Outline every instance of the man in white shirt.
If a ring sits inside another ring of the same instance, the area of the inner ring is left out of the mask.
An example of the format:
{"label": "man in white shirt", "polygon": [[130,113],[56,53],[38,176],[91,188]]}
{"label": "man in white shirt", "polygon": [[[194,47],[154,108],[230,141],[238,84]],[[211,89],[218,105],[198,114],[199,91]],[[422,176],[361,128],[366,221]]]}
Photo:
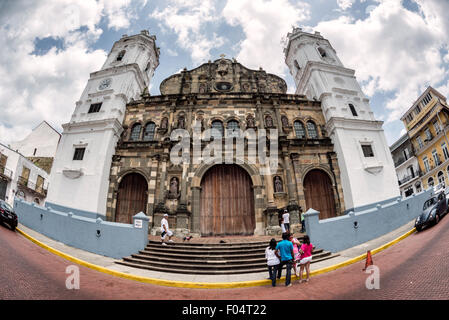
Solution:
{"label": "man in white shirt", "polygon": [[290,232],[289,218],[289,214],[287,210],[288,209],[284,209],[284,214],[282,215],[284,227],[285,227],[285,232]]}
{"label": "man in white shirt", "polygon": [[167,245],[164,241],[166,236],[168,235],[169,237],[169,242],[173,242],[173,240],[171,240],[172,235],[173,237],[173,232],[169,230],[169,226],[167,218],[168,216],[168,214],[164,214],[163,218],[161,221],[161,239],[162,245]]}

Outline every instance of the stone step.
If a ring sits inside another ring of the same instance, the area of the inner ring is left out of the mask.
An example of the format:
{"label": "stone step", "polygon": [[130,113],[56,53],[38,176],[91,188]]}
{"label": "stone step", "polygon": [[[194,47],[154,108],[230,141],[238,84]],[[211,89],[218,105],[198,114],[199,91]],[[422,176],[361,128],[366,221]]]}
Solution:
{"label": "stone step", "polygon": [[244,244],[229,246],[230,245],[212,246],[193,246],[176,243],[168,243],[168,241],[166,247],[164,244],[164,246],[160,243],[155,243],[149,244],[145,247],[150,248],[158,248],[162,247],[167,248],[174,248],[188,250],[203,250],[201,251],[208,250],[234,250],[253,249],[251,248],[260,249],[264,249],[269,245],[266,243],[254,245],[248,245]]}
{"label": "stone step", "polygon": [[[151,257],[157,259],[162,257],[185,260],[205,260],[210,259],[223,260],[231,260],[246,259],[257,258],[265,260],[265,252],[254,251],[243,254],[193,254],[189,252],[161,252],[149,250],[139,251],[139,254]],[[313,256],[320,256],[330,254],[330,252],[325,252],[321,249],[313,250]]]}
{"label": "stone step", "polygon": [[[200,274],[217,275],[253,273],[266,272],[268,275],[267,266],[250,268],[246,267],[245,268],[225,269],[201,269],[196,267],[192,268],[189,268],[183,265],[169,266],[165,264],[152,264],[142,263],[138,261],[128,261],[125,260],[121,261],[117,261],[116,263],[127,266],[132,267],[144,269],[153,271],[173,273],[184,274]],[[310,263],[315,263],[333,258],[339,255],[337,254],[332,254],[319,259],[314,260]],[[282,274],[285,275],[285,272]]]}
{"label": "stone step", "polygon": [[[181,245],[191,247],[217,247],[228,246],[232,247],[239,246],[252,246],[256,245],[268,246],[269,242],[270,241],[260,241],[240,242],[236,242],[214,243],[198,243],[186,241],[181,241],[177,242],[173,242],[174,245]],[[161,245],[161,241],[149,240],[148,244],[150,245],[155,244]],[[276,239],[277,243],[278,242],[282,241],[282,239]],[[298,240],[302,241],[302,237],[299,237]]]}
{"label": "stone step", "polygon": [[[181,257],[174,255],[155,255],[151,253],[146,252],[142,252],[139,254],[134,254],[130,256],[133,258],[137,258],[142,260],[155,261],[173,263],[180,263],[197,264],[208,264],[231,263],[243,264],[246,263],[257,263],[262,266],[266,265],[266,260],[264,255],[247,255],[242,257],[228,256],[195,256]],[[312,259],[315,260],[332,254],[329,252],[323,252],[318,254],[314,254]]]}
{"label": "stone step", "polygon": [[[266,246],[259,248],[237,248],[233,249],[225,248],[216,248],[204,247],[200,249],[196,248],[186,248],[175,246],[166,246],[161,245],[157,246],[146,246],[145,251],[149,252],[170,253],[176,253],[188,255],[202,255],[206,254],[211,255],[229,255],[233,254],[237,255],[239,254],[243,255],[252,252],[259,252],[264,255]],[[323,250],[314,248],[314,253],[320,253],[315,250]]]}

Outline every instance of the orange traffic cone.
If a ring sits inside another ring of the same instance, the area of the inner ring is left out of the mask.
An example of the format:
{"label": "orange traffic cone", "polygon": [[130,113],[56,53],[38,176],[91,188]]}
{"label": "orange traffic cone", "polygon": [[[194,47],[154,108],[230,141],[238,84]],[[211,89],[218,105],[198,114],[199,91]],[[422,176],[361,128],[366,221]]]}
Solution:
{"label": "orange traffic cone", "polygon": [[373,262],[370,250],[368,250],[367,253],[366,261],[365,266],[366,267],[362,270],[365,271],[368,267],[369,265],[373,265]]}

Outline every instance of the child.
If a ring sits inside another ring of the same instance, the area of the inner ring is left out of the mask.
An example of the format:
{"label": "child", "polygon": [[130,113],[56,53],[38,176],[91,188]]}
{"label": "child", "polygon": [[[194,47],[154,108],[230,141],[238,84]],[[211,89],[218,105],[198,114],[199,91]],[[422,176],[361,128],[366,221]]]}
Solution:
{"label": "child", "polygon": [[304,282],[308,282],[309,281],[310,271],[310,263],[312,259],[312,256],[313,246],[310,242],[310,239],[308,235],[305,235],[303,243],[300,248],[300,283],[303,282],[302,278],[304,267],[306,270],[307,277],[304,281]]}
{"label": "child", "polygon": [[269,276],[272,282],[272,287],[276,286],[276,272],[278,275],[278,279],[280,279],[281,274],[281,270],[279,267],[280,262],[279,258],[275,254],[277,242],[273,237],[270,242],[269,247],[266,248],[265,252],[265,256],[267,260],[268,269],[269,273]]}

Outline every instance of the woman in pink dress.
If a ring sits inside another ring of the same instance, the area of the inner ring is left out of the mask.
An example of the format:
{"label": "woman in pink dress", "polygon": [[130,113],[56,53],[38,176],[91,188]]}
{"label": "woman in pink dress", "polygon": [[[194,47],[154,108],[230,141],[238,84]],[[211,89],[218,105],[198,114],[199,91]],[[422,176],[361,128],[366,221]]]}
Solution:
{"label": "woman in pink dress", "polygon": [[310,242],[310,238],[306,234],[303,239],[303,243],[300,248],[300,273],[299,275],[300,283],[303,282],[302,275],[303,275],[304,267],[306,270],[307,278],[303,281],[306,282],[310,281],[309,280],[310,270],[310,265],[312,258],[313,245]]}

